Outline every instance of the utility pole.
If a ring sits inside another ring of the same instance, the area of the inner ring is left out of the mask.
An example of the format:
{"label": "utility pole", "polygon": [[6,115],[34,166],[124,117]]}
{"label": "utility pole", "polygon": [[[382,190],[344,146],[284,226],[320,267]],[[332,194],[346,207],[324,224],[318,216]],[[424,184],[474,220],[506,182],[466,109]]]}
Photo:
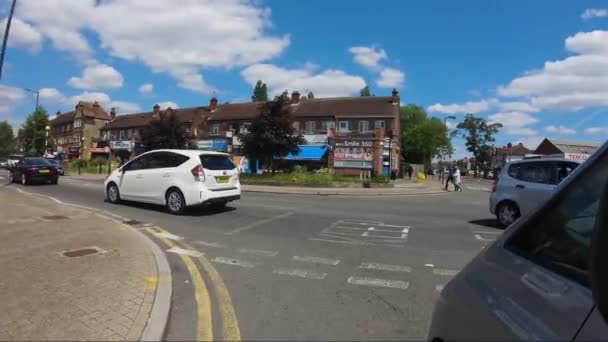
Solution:
{"label": "utility pole", "polygon": [[27,88],[22,88],[25,90],[29,92],[36,93],[36,103],[35,112],[38,108],[39,104],[39,91]]}
{"label": "utility pole", "polygon": [[11,6],[7,20],[7,23],[5,29],[2,48],[0,52],[0,80],[2,75],[3,65],[5,55],[7,46],[9,33],[12,20],[16,4],[16,0],[13,0]]}
{"label": "utility pole", "polygon": [[[442,147],[441,151],[440,168],[440,176],[441,182],[443,185],[444,179],[444,165],[443,167],[444,161],[444,155],[447,154],[447,146],[443,147]],[[450,119],[454,120],[457,117],[453,116],[448,116],[443,119],[444,126],[447,134],[448,130],[447,124],[447,120]]]}

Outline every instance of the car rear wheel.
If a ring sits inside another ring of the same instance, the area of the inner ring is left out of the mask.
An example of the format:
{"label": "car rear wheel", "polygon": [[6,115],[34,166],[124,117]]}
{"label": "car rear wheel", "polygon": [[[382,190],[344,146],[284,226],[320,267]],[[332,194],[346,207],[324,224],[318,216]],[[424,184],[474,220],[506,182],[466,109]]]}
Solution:
{"label": "car rear wheel", "polygon": [[22,174],[21,177],[21,184],[24,185],[29,185],[30,181],[29,180],[25,174]]}
{"label": "car rear wheel", "polygon": [[108,186],[107,191],[107,197],[109,202],[113,204],[116,204],[120,202],[120,195],[118,187],[113,183],[112,183]]}
{"label": "car rear wheel", "polygon": [[170,213],[174,215],[178,215],[182,213],[186,207],[185,199],[183,195],[180,190],[174,189],[170,189],[166,196],[166,205],[167,209]]}
{"label": "car rear wheel", "polygon": [[513,223],[518,217],[519,219],[520,213],[518,207],[514,203],[510,202],[504,202],[499,205],[496,213],[497,219],[502,226],[507,227]]}
{"label": "car rear wheel", "polygon": [[51,184],[56,185],[58,184],[58,177],[56,177],[51,180]]}

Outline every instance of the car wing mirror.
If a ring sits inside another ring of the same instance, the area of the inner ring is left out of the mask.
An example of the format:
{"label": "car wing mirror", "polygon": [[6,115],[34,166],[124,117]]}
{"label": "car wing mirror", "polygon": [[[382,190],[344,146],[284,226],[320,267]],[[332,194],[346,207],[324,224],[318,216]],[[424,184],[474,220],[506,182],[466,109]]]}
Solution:
{"label": "car wing mirror", "polygon": [[602,195],[599,202],[592,238],[590,265],[590,277],[593,295],[596,307],[607,324],[608,322],[608,272],[606,269],[606,262],[608,259],[608,181],[604,185]]}

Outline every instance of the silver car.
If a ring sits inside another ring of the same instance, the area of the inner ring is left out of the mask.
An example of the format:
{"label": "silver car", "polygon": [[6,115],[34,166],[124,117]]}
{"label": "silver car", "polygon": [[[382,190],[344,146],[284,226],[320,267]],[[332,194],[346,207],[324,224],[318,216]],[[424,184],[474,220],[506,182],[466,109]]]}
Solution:
{"label": "silver car", "polygon": [[496,215],[498,221],[505,227],[510,225],[518,218],[533,210],[552,195],[556,187],[560,183],[575,169],[579,166],[578,162],[554,158],[545,159],[529,159],[517,161],[507,164],[501,171],[495,180],[489,202],[490,212]]}
{"label": "silver car", "polygon": [[608,258],[608,162],[608,142],[559,185],[551,198],[536,210],[529,212],[513,224],[491,245],[486,248],[444,287],[436,304],[428,338],[432,341],[457,341],[462,340],[505,341],[520,340],[533,341],[575,341],[606,340],[608,336],[608,274],[605,269]]}

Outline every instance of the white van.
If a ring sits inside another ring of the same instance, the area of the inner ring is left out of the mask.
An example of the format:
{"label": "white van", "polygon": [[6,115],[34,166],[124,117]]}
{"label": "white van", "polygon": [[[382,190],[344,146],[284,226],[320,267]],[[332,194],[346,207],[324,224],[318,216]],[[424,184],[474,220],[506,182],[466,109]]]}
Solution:
{"label": "white van", "polygon": [[497,241],[483,251],[446,285],[435,307],[429,337],[430,341],[489,340],[510,341],[514,340],[571,341],[608,340],[608,273],[606,269],[608,252],[608,142],[585,163],[580,166],[558,186],[554,195],[537,209],[525,214],[507,229]]}

